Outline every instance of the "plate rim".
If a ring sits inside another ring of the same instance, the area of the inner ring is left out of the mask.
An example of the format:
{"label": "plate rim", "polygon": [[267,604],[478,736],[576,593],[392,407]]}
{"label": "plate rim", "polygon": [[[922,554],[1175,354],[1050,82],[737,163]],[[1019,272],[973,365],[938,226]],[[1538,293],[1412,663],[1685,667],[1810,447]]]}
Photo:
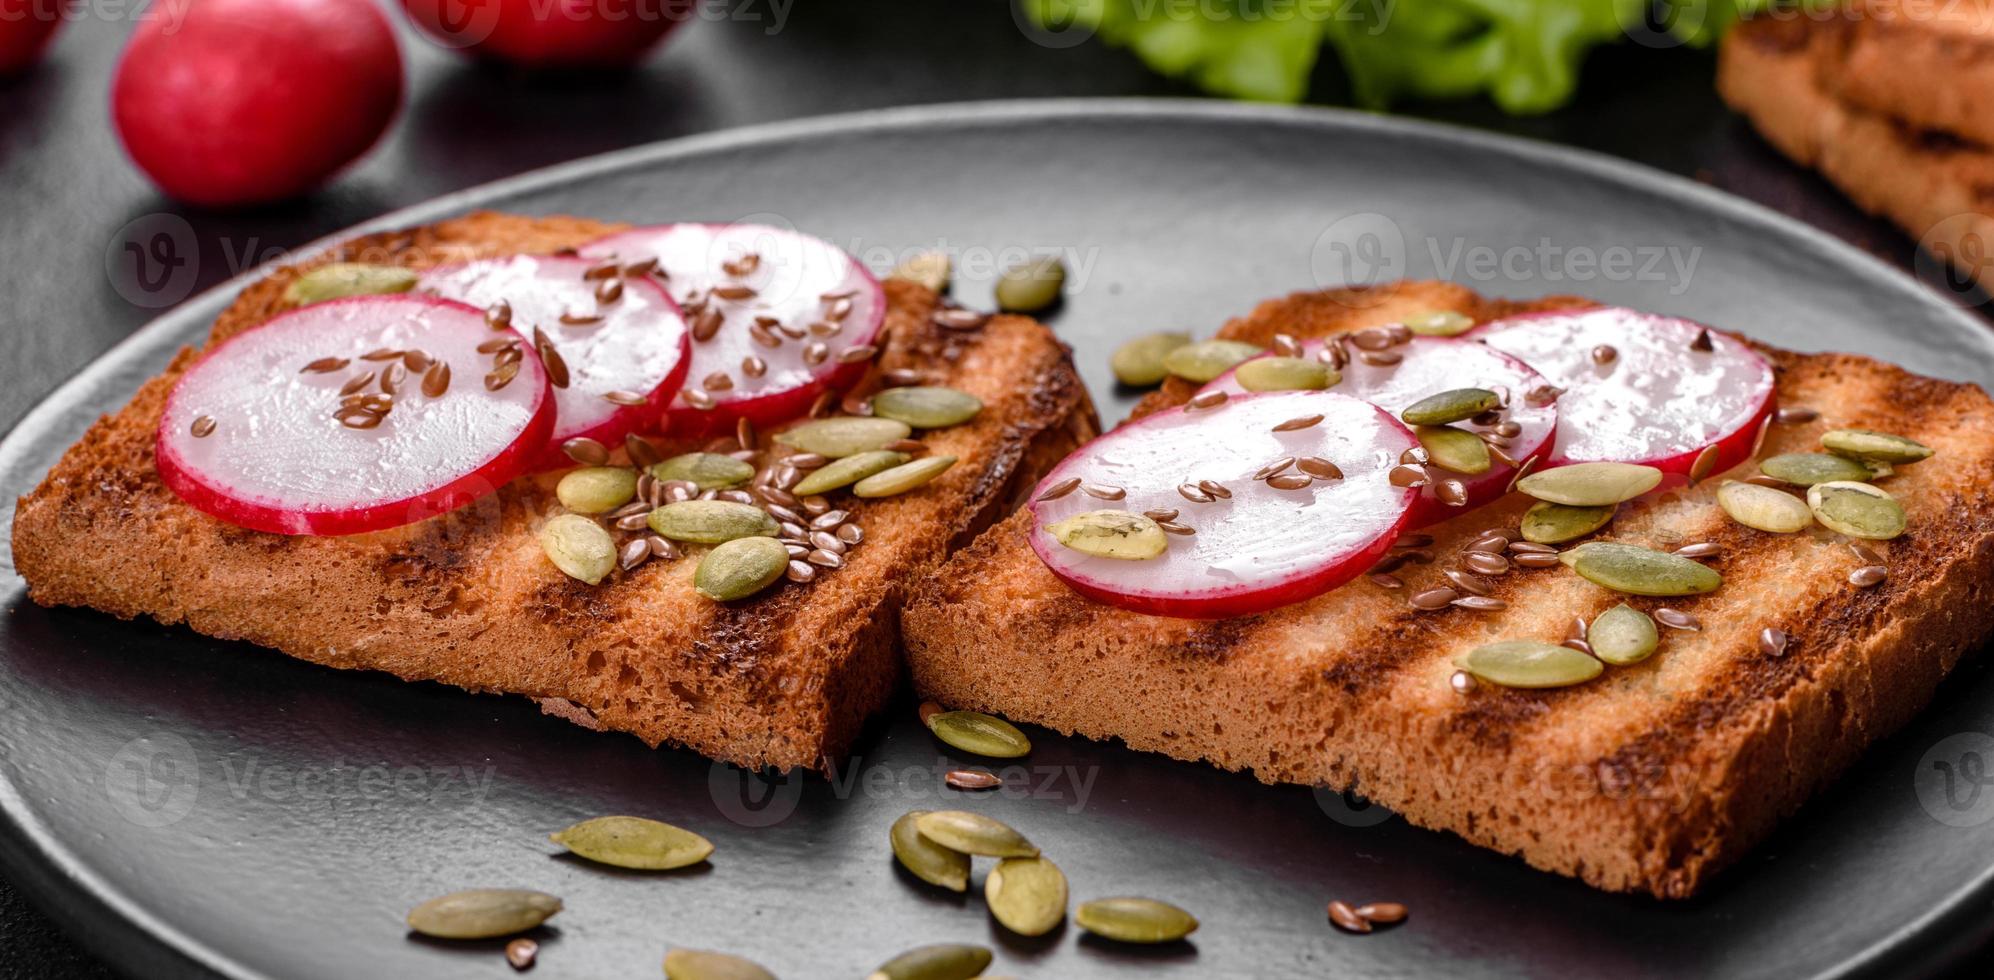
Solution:
{"label": "plate rim", "polygon": [[[1969,310],[1948,302],[1907,273],[1837,236],[1772,208],[1679,175],[1597,151],[1435,121],[1334,107],[1255,104],[1180,97],[1086,97],[938,103],[871,109],[763,123],[668,139],[558,163],[449,193],[383,214],[286,251],[179,302],[106,349],[31,407],[0,436],[0,474],[16,468],[25,436],[75,415],[83,392],[122,363],[157,353],[211,302],[234,295],[278,265],[299,262],[356,236],[422,224],[550,187],[592,180],[674,159],[762,144],[788,143],[868,132],[989,128],[1099,117],[1296,126],[1428,141],[1580,174],[1656,197],[1679,199],[1700,212],[1735,221],[1765,235],[1801,242],[1824,258],[1871,272],[1873,280],[1954,325],[1994,357],[1994,329]],[[133,975],[263,977],[207,943],[165,923],[54,839],[25,805],[13,780],[0,769],[0,864],[19,891],[94,955]],[[1824,978],[1880,975],[1881,971],[1932,973],[1963,961],[1994,928],[1994,917],[1976,913],[1973,905],[1994,902],[1994,862],[1982,874],[1861,952],[1819,975]],[[0,508],[0,534],[11,540],[12,508]],[[10,549],[0,556],[0,571],[17,582]]]}

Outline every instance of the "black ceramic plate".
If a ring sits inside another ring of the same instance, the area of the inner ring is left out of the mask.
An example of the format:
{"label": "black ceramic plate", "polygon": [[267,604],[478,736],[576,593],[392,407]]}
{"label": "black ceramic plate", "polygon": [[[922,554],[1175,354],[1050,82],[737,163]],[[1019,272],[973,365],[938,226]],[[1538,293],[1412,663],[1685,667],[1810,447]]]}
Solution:
{"label": "black ceramic plate", "polygon": [[[1969,778],[1993,770],[1994,681],[1970,662],[1908,731],[1886,741],[1744,863],[1689,903],[1604,894],[1333,795],[1035,731],[1037,749],[1002,791],[968,800],[937,787],[951,763],[901,704],[872,727],[835,780],[763,778],[542,717],[528,702],[315,667],[180,629],[31,605],[8,567],[0,632],[0,805],[9,870],[106,954],[140,975],[502,977],[496,945],[438,945],[408,938],[400,917],[415,901],[469,884],[534,886],[565,896],[569,907],[544,933],[539,977],[657,976],[663,950],[680,944],[747,952],[785,977],[859,976],[905,946],[954,939],[997,947],[999,972],[1054,977],[1414,975],[1784,976],[1923,972],[1985,935],[1994,893],[1994,795]],[[1443,275],[1509,297],[1565,292],[1695,317],[1793,348],[1861,350],[1935,375],[1994,383],[1994,335],[1899,274],[1818,233],[1694,184],[1580,153],[1370,116],[1170,102],[1073,102],[926,108],[814,121],[663,144],[538,173],[383,218],[374,228],[420,223],[478,207],[641,220],[781,220],[838,242],[882,269],[899,253],[939,244],[958,252],[964,300],[984,303],[995,266],[1027,251],[1064,250],[1074,271],[1069,299],[1055,320],[1111,420],[1130,404],[1105,371],[1118,338],[1165,327],[1206,332],[1263,298],[1332,282]],[[1177,900],[1204,921],[1190,944],[1132,951],[1089,940],[1072,927],[1035,941],[1002,934],[980,904],[919,887],[891,864],[885,831],[899,813],[960,800],[1021,827],[1066,869],[1079,899],[1131,892]],[[25,492],[81,430],[203,331],[240,283],[194,299],[119,346],[35,410],[0,447],[0,498]],[[699,829],[718,844],[709,867],[656,876],[612,873],[553,856],[545,832],[608,811],[647,814]],[[1330,898],[1407,902],[1410,923],[1363,939],[1335,933],[1322,911]]]}

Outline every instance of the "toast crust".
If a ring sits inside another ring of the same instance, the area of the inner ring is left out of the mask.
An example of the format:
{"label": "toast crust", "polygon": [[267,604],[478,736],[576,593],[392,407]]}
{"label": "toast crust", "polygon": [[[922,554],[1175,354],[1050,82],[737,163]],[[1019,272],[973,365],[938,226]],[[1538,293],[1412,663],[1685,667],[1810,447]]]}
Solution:
{"label": "toast crust", "polygon": [[[1820,409],[1819,422],[1772,427],[1765,453],[1807,450],[1826,427],[1856,425],[1903,433],[1935,447],[1939,462],[1904,468],[1886,484],[1913,516],[1910,534],[1874,545],[1892,568],[1888,582],[1864,591],[1845,581],[1859,560],[1825,529],[1778,537],[1744,529],[1714,507],[1715,480],[1626,505],[1606,537],[1658,547],[1714,541],[1726,588],[1691,600],[1621,598],[1562,570],[1515,570],[1496,581],[1505,612],[1414,612],[1403,596],[1434,585],[1465,544],[1492,526],[1513,529],[1527,502],[1509,498],[1432,528],[1434,564],[1404,567],[1405,592],[1388,591],[1361,579],[1317,598],[1257,616],[1211,622],[1144,617],[1076,596],[1037,561],[1026,541],[1031,514],[1018,512],[958,554],[924,585],[902,616],[915,687],[933,700],[1257,775],[1261,779],[1355,790],[1409,819],[1606,889],[1684,898],[1764,836],[1875,739],[1905,723],[1969,647],[1994,627],[1994,405],[1977,387],[1922,378],[1866,358],[1842,354],[1805,355],[1765,349],[1777,368],[1780,403]],[[1452,656],[1482,643],[1519,636],[1561,640],[1573,616],[1590,617],[1624,600],[1651,613],[1664,603],[1702,619],[1701,632],[1667,631],[1658,655],[1579,687],[1534,692],[1483,685],[1465,697],[1451,690]],[[1523,305],[1486,301],[1448,283],[1398,283],[1381,304],[1367,290],[1306,293],[1267,302],[1219,335],[1265,341],[1276,331],[1318,337],[1436,309],[1455,309],[1481,321],[1526,307],[1574,306],[1570,297]],[[1180,402],[1194,386],[1174,382],[1145,401],[1138,413]],[[1792,637],[1783,657],[1760,651],[1758,630],[1778,626]]]}
{"label": "toast crust", "polygon": [[[239,529],[190,508],[162,486],[153,465],[153,436],[166,393],[197,354],[187,349],[123,409],[100,420],[15,507],[14,560],[38,604],[90,606],[123,617],[145,615],[219,638],[244,640],[331,667],[383,670],[409,680],[435,680],[477,691],[528,694],[558,716],[598,729],[631,732],[653,746],[672,742],[745,767],[823,768],[845,752],[866,717],[888,698],[899,676],[897,616],[907,583],[1010,510],[1045,469],[1095,432],[1094,412],[1064,347],[1042,326],[1024,317],[997,316],[978,332],[944,331],[929,321],[937,296],[910,283],[891,282],[880,369],[908,368],[979,396],[987,407],[975,421],[927,436],[934,450],[962,461],[919,493],[848,505],[868,535],[844,567],[808,585],[783,584],[753,600],[721,606],[694,595],[691,560],[650,562],[594,587],[566,578],[545,560],[536,541],[537,526],[555,513],[554,474],[520,479],[466,508],[400,528],[346,537],[287,537]],[[251,328],[284,309],[283,289],[301,270],[322,261],[392,261],[416,267],[494,255],[549,252],[580,244],[621,227],[575,218],[528,218],[488,213],[350,242],[302,266],[279,269],[247,289],[213,326],[210,344]],[[654,440],[669,454],[705,445]]]}

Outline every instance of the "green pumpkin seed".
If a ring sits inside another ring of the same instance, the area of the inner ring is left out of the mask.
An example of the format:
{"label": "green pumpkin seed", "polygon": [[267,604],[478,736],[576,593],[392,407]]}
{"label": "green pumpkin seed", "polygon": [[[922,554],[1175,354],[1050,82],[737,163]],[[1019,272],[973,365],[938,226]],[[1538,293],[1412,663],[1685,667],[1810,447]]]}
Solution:
{"label": "green pumpkin seed", "polygon": [[407,914],[406,923],[417,933],[441,939],[486,939],[511,935],[535,928],[562,910],[562,901],[553,895],[524,889],[473,889],[444,895],[419,904]]}
{"label": "green pumpkin seed", "polygon": [[892,419],[854,416],[842,416],[806,422],[776,435],[773,441],[799,451],[819,454],[833,459],[886,448],[890,444],[910,436],[912,429],[907,423]]}
{"label": "green pumpkin seed", "polygon": [[1567,465],[1529,475],[1517,483],[1517,489],[1536,499],[1572,506],[1597,507],[1612,505],[1631,500],[1655,488],[1664,476],[1656,467],[1616,462],[1590,462]]}
{"label": "green pumpkin seed", "polygon": [[649,471],[653,478],[662,481],[686,481],[695,484],[700,490],[733,488],[745,484],[754,476],[755,468],[752,464],[724,454],[703,452],[695,452],[678,455],[652,465]]}
{"label": "green pumpkin seed", "polygon": [[539,541],[546,556],[564,574],[591,585],[597,584],[614,569],[616,561],[616,547],[609,533],[593,520],[578,514],[563,514],[550,519],[539,532]]}
{"label": "green pumpkin seed", "polygon": [[1049,526],[1046,530],[1062,545],[1090,556],[1126,560],[1145,560],[1161,556],[1167,549],[1167,536],[1155,521],[1143,515],[1116,510],[1095,510],[1068,517]]}
{"label": "green pumpkin seed", "polygon": [[1750,528],[1771,533],[1793,533],[1804,529],[1813,523],[1812,512],[1805,502],[1787,492],[1774,488],[1736,481],[1726,481],[1717,491],[1716,500],[1720,508],[1735,521]]}
{"label": "green pumpkin seed", "polygon": [[912,457],[905,453],[888,450],[877,450],[856,454],[835,460],[813,471],[791,488],[791,492],[799,497],[820,494],[849,485],[865,478],[908,462]]}
{"label": "green pumpkin seed", "polygon": [[299,305],[306,305],[345,297],[405,293],[414,288],[419,279],[417,272],[402,267],[354,263],[332,263],[309,270],[287,286],[284,295],[288,302]]}
{"label": "green pumpkin seed", "polygon": [[903,815],[891,826],[889,835],[894,854],[900,864],[922,881],[960,893],[965,892],[971,869],[971,861],[969,855],[942,846],[920,834],[916,822],[930,811],[916,810]]}
{"label": "green pumpkin seed", "polygon": [[999,862],[986,876],[985,898],[992,915],[1007,929],[1022,936],[1037,936],[1047,934],[1064,919],[1068,900],[1068,887],[1066,879],[1058,867],[1043,857],[1006,859]]}
{"label": "green pumpkin seed", "polygon": [[966,854],[993,857],[1038,857],[1039,849],[1011,827],[987,816],[969,811],[954,810],[925,813],[916,818],[916,826],[921,835],[942,846]]}
{"label": "green pumpkin seed", "polygon": [[1483,645],[1457,657],[1455,665],[1480,679],[1502,686],[1516,688],[1552,688],[1570,686],[1594,679],[1604,670],[1601,661],[1569,647],[1532,640],[1512,640]]}
{"label": "green pumpkin seed", "polygon": [[1858,460],[1868,469],[1870,481],[1882,480],[1894,475],[1895,468],[1893,464],[1867,459]]}
{"label": "green pumpkin seed", "polygon": [[1420,425],[1414,431],[1422,447],[1426,449],[1433,464],[1447,470],[1465,475],[1478,475],[1488,472],[1492,465],[1492,459],[1487,443],[1471,432],[1450,426]]}
{"label": "green pumpkin seed", "polygon": [[1477,388],[1464,388],[1445,391],[1423,398],[1402,410],[1401,417],[1409,425],[1445,425],[1471,418],[1499,407],[1502,401],[1495,392]]}
{"label": "green pumpkin seed", "polygon": [[1059,301],[1066,279],[1066,270],[1062,260],[1057,257],[1043,257],[1010,268],[1001,273],[995,288],[995,298],[1000,310],[1019,313],[1037,313],[1050,307]]}
{"label": "green pumpkin seed", "polygon": [[1081,903],[1074,911],[1075,923],[1090,933],[1121,942],[1151,944],[1180,941],[1196,931],[1200,923],[1190,913],[1172,904],[1141,897],[1114,897]]}
{"label": "green pumpkin seed", "polygon": [[667,980],[775,980],[774,974],[755,963],[744,958],[714,951],[678,948],[669,951],[664,958],[663,967]]}
{"label": "green pumpkin seed", "polygon": [[1165,367],[1165,359],[1170,352],[1191,342],[1189,335],[1181,332],[1156,332],[1132,339],[1119,346],[1111,357],[1110,366],[1118,381],[1124,385],[1146,387],[1159,384],[1169,373]]}
{"label": "green pumpkin seed", "polygon": [[700,835],[660,821],[628,816],[605,816],[584,821],[549,835],[550,840],[580,857],[599,863],[633,870],[668,870],[688,866],[705,860],[713,850],[712,843]]}
{"label": "green pumpkin seed", "polygon": [[1266,356],[1253,358],[1239,365],[1235,372],[1235,380],[1246,390],[1255,392],[1305,390],[1317,390],[1329,388],[1341,380],[1341,374],[1319,360],[1292,357]]}
{"label": "green pumpkin seed", "polygon": [[1931,456],[1935,450],[1923,444],[1903,436],[1861,429],[1835,429],[1821,435],[1821,444],[1833,453],[1859,460],[1893,464],[1906,464],[1918,462]]}
{"label": "green pumpkin seed", "polygon": [[1526,541],[1542,544],[1559,544],[1575,540],[1595,532],[1611,521],[1617,510],[1617,504],[1594,507],[1579,507],[1540,501],[1532,505],[1522,517],[1520,531]]}
{"label": "green pumpkin seed", "polygon": [[1569,551],[1570,565],[1579,575],[1603,587],[1623,593],[1648,596],[1683,596],[1709,593],[1722,585],[1722,577],[1717,571],[1689,558],[1641,547],[1609,542],[1589,542]]}
{"label": "green pumpkin seed", "polygon": [[937,293],[945,292],[949,287],[952,270],[951,260],[945,252],[934,251],[919,253],[909,257],[898,265],[889,273],[888,278],[913,282]]}
{"label": "green pumpkin seed", "polygon": [[1867,483],[1856,481],[1838,481],[1814,485],[1809,489],[1807,502],[1816,520],[1829,529],[1850,537],[1875,540],[1888,540],[1903,534],[1907,527],[1907,516],[1901,505],[1888,493]]}
{"label": "green pumpkin seed", "polygon": [[763,590],[782,578],[787,568],[789,559],[785,547],[773,537],[738,537],[719,545],[702,557],[695,571],[694,584],[698,593],[714,601],[725,602],[746,598]]}
{"label": "green pumpkin seed", "polygon": [[893,958],[868,975],[866,980],[970,980],[981,975],[993,959],[993,953],[985,947],[961,944],[941,944],[916,948]]}
{"label": "green pumpkin seed", "polygon": [[563,506],[574,513],[591,515],[608,512],[629,503],[635,497],[637,478],[635,471],[621,467],[588,467],[571,471],[563,476],[556,487],[557,497]]}
{"label": "green pumpkin seed", "polygon": [[1466,332],[1475,325],[1475,321],[1467,315],[1455,311],[1441,310],[1415,315],[1404,320],[1403,325],[1416,335],[1453,337]]}
{"label": "green pumpkin seed", "polygon": [[862,479],[852,486],[852,492],[860,498],[876,498],[892,496],[918,488],[930,482],[952,467],[958,460],[953,456],[929,456],[898,465]]}
{"label": "green pumpkin seed", "polygon": [[940,712],[930,715],[926,721],[930,730],[945,743],[962,751],[991,758],[1016,758],[1028,754],[1031,749],[1030,741],[1022,731],[1003,719],[975,711],[960,710]]}
{"label": "green pumpkin seed", "polygon": [[1263,348],[1243,342],[1224,340],[1210,340],[1183,345],[1172,350],[1163,358],[1167,373],[1201,384],[1210,382],[1242,362],[1263,353]]}
{"label": "green pumpkin seed", "polygon": [[1861,462],[1842,456],[1824,453],[1794,453],[1774,456],[1760,462],[1761,472],[1770,477],[1797,486],[1810,486],[1820,483],[1839,481],[1864,481],[1870,478],[1870,472]]}
{"label": "green pumpkin seed", "polygon": [[650,511],[647,523],[654,532],[673,540],[704,544],[718,544],[749,537],[776,537],[780,531],[779,523],[765,511],[752,505],[722,500],[688,500],[670,503]]}
{"label": "green pumpkin seed", "polygon": [[1656,624],[1648,615],[1623,603],[1599,614],[1587,629],[1585,639],[1598,659],[1607,663],[1620,666],[1631,665],[1646,659],[1656,650],[1659,640]]}
{"label": "green pumpkin seed", "polygon": [[871,401],[873,416],[898,420],[918,429],[937,429],[962,424],[974,418],[982,409],[983,403],[971,394],[949,387],[910,386],[885,389],[876,394]]}

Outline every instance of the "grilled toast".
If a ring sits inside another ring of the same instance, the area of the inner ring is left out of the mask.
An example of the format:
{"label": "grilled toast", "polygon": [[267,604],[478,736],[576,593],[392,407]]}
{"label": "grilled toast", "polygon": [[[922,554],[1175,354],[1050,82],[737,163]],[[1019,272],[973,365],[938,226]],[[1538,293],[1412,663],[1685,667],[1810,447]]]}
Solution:
{"label": "grilled toast", "polygon": [[[1696,599],[1626,600],[1650,613],[1666,604],[1701,619],[1700,632],[1666,630],[1658,655],[1583,686],[1530,692],[1483,685],[1462,695],[1449,686],[1455,654],[1501,638],[1563,639],[1570,623],[1623,600],[1565,570],[1514,570],[1495,581],[1506,611],[1414,611],[1405,596],[1437,584],[1467,543],[1490,528],[1514,529],[1527,502],[1517,495],[1430,528],[1432,564],[1404,566],[1402,592],[1360,579],[1326,594],[1258,616],[1203,622],[1145,616],[1081,598],[1054,577],[1027,545],[1031,513],[1017,512],[956,555],[916,593],[901,619],[916,689],[948,707],[971,708],[1281,781],[1354,790],[1408,818],[1606,889],[1683,898],[1751,846],[1880,735],[1904,723],[1966,651],[1994,628],[1994,404],[1978,387],[1924,378],[1860,356],[1762,350],[1776,366],[1780,404],[1817,408],[1819,421],[1772,426],[1764,453],[1812,449],[1823,427],[1854,425],[1901,433],[1937,448],[1936,461],[1904,469],[1886,484],[1911,514],[1911,532],[1874,546],[1891,568],[1887,582],[1864,590],[1847,579],[1863,561],[1825,529],[1775,537],[1732,523],[1713,503],[1716,480],[1630,502],[1601,537],[1662,548],[1712,541],[1726,585]],[[1446,308],[1482,321],[1522,310],[1588,305],[1568,296],[1525,305],[1484,299],[1449,283],[1409,282],[1373,289],[1305,293],[1266,302],[1219,335],[1267,344],[1275,332],[1321,337]],[[1186,400],[1196,386],[1174,379],[1137,409],[1139,416]],[[1761,645],[1766,626],[1790,634],[1784,650]]]}
{"label": "grilled toast", "polygon": [[[517,480],[474,505],[402,528],[346,537],[288,537],[239,529],[188,507],[162,485],[153,464],[154,436],[164,397],[197,353],[188,349],[121,410],[98,421],[17,507],[12,546],[17,569],[40,604],[87,606],[125,617],[145,615],[216,637],[247,640],[312,662],[539,698],[546,711],[590,727],[634,733],[649,744],[675,743],[744,767],[821,768],[844,752],[867,715],[885,701],[899,676],[895,623],[905,584],[1013,507],[1037,476],[1096,430],[1093,410],[1065,349],[1046,328],[1026,318],[999,315],[974,331],[944,330],[930,322],[939,297],[909,282],[888,282],[889,309],[878,370],[906,369],[979,396],[986,407],[974,422],[927,436],[935,451],[960,457],[955,468],[918,492],[849,506],[867,535],[845,566],[806,584],[784,584],[750,601],[721,605],[693,593],[693,560],[652,561],[594,587],[565,577],[542,556],[535,530],[556,511],[553,475]],[[389,262],[420,266],[494,255],[550,252],[594,239],[619,227],[581,219],[478,214],[428,227],[359,239],[315,260]],[[306,266],[282,268],[247,289],[213,326],[211,344],[253,327],[286,308],[284,289]],[[660,443],[667,454],[703,447]]]}

